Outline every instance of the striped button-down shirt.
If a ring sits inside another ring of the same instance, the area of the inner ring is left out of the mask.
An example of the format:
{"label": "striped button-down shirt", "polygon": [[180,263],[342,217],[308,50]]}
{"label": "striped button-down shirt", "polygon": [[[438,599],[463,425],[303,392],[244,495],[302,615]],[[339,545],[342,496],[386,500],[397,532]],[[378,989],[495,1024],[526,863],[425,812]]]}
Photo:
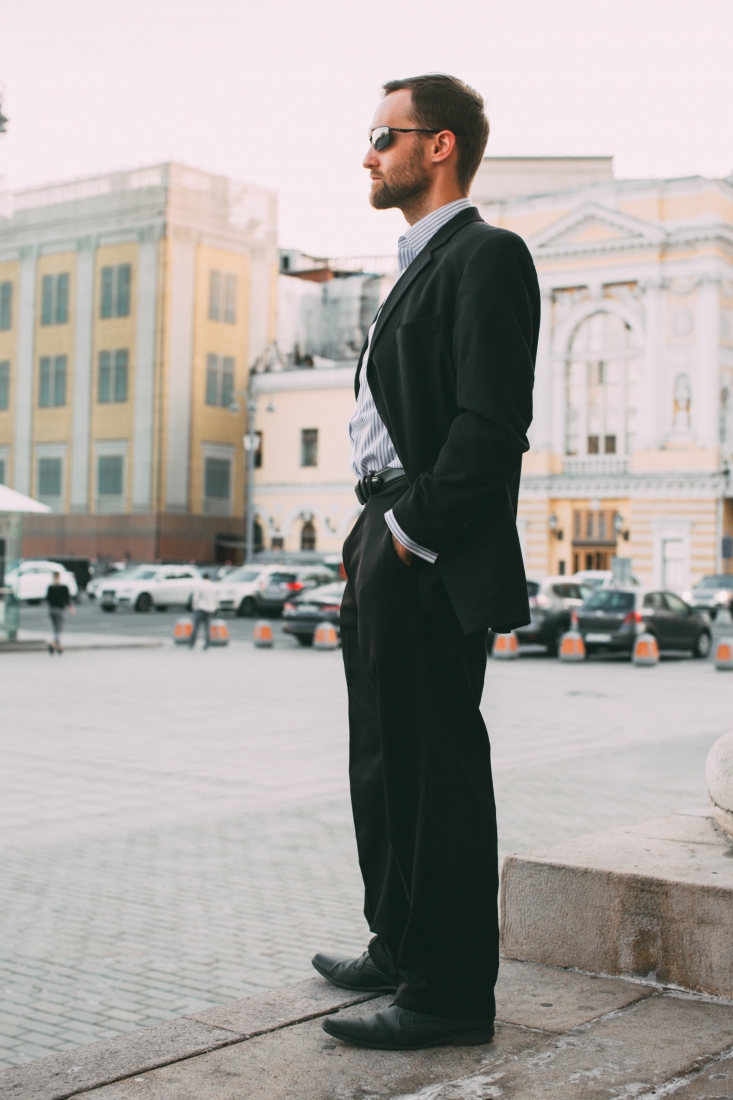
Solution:
{"label": "striped button-down shirt", "polygon": [[[367,381],[367,367],[371,342],[379,314],[370,329],[359,378],[359,391],[356,408],[349,425],[351,444],[351,463],[354,474],[359,478],[387,467],[401,468],[402,464],[396,453],[395,447],[377,410]],[[439,229],[461,211],[473,206],[468,199],[459,199],[436,210],[410,227],[398,240],[398,259],[400,276],[421,252]],[[400,542],[415,554],[432,563],[438,558],[436,553],[415,543],[400,527],[390,509],[384,516],[390,529]]]}

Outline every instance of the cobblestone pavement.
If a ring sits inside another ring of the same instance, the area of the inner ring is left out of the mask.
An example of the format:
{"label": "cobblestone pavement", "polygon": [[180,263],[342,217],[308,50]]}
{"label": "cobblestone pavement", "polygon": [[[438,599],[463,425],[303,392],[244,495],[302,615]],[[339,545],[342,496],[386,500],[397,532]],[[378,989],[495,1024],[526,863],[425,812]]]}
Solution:
{"label": "cobblestone pavement", "polygon": [[[303,650],[284,637],[275,650],[256,650],[244,640],[207,653],[173,648],[68,653],[61,659],[39,654],[5,654],[0,662],[0,1065],[15,1064],[309,976],[311,954],[322,947],[358,953],[367,939],[347,796],[345,698],[340,653]],[[489,663],[484,708],[493,743],[502,853],[652,816],[705,801],[704,764],[709,745],[729,728],[733,678],[692,660],[669,660],[650,670],[612,661],[567,666],[541,657]]]}

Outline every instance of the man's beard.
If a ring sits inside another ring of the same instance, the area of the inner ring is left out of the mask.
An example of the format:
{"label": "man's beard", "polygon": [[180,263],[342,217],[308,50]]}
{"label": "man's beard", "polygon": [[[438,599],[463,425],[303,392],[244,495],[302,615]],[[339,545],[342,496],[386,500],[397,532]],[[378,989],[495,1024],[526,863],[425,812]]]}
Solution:
{"label": "man's beard", "polygon": [[408,203],[429,189],[430,185],[430,177],[423,164],[422,158],[423,152],[421,143],[416,142],[410,157],[400,166],[391,170],[389,181],[383,178],[378,187],[372,189],[370,196],[370,203],[376,209],[404,208]]}

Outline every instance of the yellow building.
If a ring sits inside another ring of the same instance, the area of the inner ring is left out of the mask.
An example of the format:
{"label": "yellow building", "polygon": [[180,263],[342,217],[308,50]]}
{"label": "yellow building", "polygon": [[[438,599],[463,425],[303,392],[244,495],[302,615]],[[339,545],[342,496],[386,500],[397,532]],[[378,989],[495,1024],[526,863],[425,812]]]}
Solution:
{"label": "yellow building", "polygon": [[[543,300],[530,452],[524,462],[518,522],[529,576],[609,567],[612,554],[633,558],[634,573],[643,581],[684,590],[705,574],[729,569],[733,526],[728,469],[733,436],[733,179],[614,180],[611,157],[584,158],[485,158],[471,194],[486,221],[515,231],[526,240],[537,265]],[[262,466],[257,471],[256,506],[265,546],[338,551],[358,512],[349,465],[348,421],[353,408],[354,361],[307,370],[288,370],[256,376],[257,427],[263,434]]]}
{"label": "yellow building", "polygon": [[10,215],[0,219],[0,481],[51,505],[53,512],[25,524],[25,555],[73,555],[212,560],[218,540],[242,538],[244,509],[243,442],[246,410],[241,395],[246,389],[249,367],[274,336],[276,263],[276,197],[270,192],[172,163],[18,192],[10,197]]}

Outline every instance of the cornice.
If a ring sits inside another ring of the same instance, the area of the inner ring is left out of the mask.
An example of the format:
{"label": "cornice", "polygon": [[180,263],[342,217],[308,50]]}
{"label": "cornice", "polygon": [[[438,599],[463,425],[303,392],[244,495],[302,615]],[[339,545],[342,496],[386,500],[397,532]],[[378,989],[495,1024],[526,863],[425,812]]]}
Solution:
{"label": "cornice", "polygon": [[677,498],[688,496],[703,496],[709,498],[718,498],[722,495],[733,496],[733,487],[727,488],[725,475],[719,471],[705,472],[626,473],[616,474],[587,474],[523,475],[520,495],[527,497],[607,497],[614,498],[622,496],[641,497],[666,496]]}

